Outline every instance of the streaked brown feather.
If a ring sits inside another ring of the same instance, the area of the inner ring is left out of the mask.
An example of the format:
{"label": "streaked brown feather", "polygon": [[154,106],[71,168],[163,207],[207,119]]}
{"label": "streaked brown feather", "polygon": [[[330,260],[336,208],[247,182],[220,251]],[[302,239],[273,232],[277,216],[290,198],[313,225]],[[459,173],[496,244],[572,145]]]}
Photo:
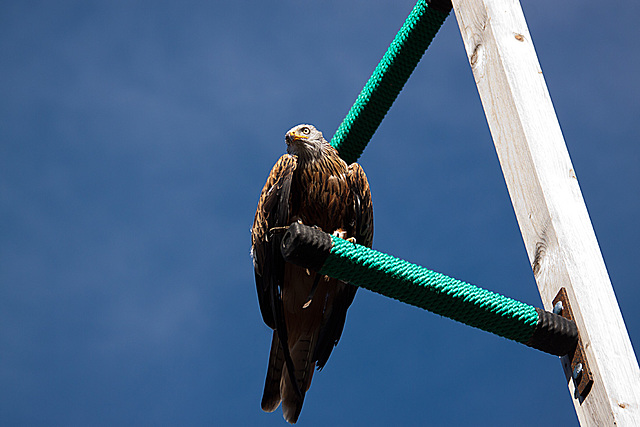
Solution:
{"label": "streaked brown feather", "polygon": [[273,334],[266,380],[261,404],[262,409],[267,412],[272,412],[276,410],[280,403],[281,399],[280,387],[284,362],[284,358],[282,348],[279,341],[276,330]]}

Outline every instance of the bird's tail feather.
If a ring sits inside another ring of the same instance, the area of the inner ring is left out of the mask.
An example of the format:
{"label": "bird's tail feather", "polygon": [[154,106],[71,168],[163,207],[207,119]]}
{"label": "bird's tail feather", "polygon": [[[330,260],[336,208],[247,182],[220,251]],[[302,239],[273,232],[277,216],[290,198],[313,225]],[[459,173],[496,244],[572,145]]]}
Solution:
{"label": "bird's tail feather", "polygon": [[272,412],[276,410],[280,403],[281,399],[280,386],[284,361],[283,351],[277,332],[274,330],[272,341],[264,390],[261,405],[262,409],[267,412]]}
{"label": "bird's tail feather", "polygon": [[312,359],[313,350],[316,339],[315,334],[300,337],[290,352],[295,368],[295,376],[298,387],[302,394],[300,396],[291,382],[290,376],[288,373],[286,364],[284,367],[285,372],[282,376],[280,390],[280,395],[282,399],[283,413],[285,420],[293,425],[296,422],[300,414],[304,400],[304,396],[310,385],[315,365]]}

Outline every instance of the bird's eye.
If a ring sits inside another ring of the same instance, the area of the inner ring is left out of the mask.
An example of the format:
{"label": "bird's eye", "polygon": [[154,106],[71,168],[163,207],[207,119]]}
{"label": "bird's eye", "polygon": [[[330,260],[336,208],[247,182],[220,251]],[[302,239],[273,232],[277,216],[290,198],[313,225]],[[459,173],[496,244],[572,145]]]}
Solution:
{"label": "bird's eye", "polygon": [[304,128],[300,128],[302,129],[300,130],[302,134],[306,135],[310,134],[310,129],[307,127],[302,127]]}

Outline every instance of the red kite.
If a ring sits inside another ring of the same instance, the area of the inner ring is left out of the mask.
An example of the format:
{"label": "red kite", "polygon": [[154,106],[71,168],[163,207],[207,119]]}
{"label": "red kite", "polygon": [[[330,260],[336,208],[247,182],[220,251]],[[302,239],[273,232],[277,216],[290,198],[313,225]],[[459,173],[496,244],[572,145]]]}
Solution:
{"label": "red kite", "polygon": [[252,253],[259,304],[264,322],[274,330],[264,391],[261,405],[264,411],[274,412],[282,401],[284,419],[293,425],[298,419],[306,392],[310,386],[314,368],[322,369],[341,336],[348,308],[354,299],[357,287],[285,262],[280,251],[282,236],[287,227],[295,222],[317,227],[328,233],[371,247],[373,236],[373,212],[369,185],[363,169],[356,163],[348,165],[340,158],[338,153],[315,127],[303,124],[293,128],[286,133],[287,154],[283,155],[274,166],[261,193],[252,229]]}

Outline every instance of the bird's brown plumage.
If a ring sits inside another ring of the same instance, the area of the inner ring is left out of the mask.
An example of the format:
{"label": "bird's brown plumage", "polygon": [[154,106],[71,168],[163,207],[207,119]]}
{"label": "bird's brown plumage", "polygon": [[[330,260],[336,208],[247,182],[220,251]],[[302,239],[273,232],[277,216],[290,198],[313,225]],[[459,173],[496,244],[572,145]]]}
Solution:
{"label": "bird's brown plumage", "polygon": [[[343,330],[347,310],[353,300],[357,288],[350,284],[326,277],[317,277],[315,273],[285,262],[279,252],[283,228],[296,221],[312,226],[316,226],[329,233],[337,233],[344,238],[355,238],[356,242],[370,247],[373,239],[373,216],[370,190],[364,171],[357,163],[348,165],[312,125],[299,125],[288,131],[285,138],[289,153],[281,157],[274,166],[261,193],[252,230],[252,251],[259,304],[264,322],[274,330],[262,404],[264,411],[273,412],[282,401],[284,418],[291,423],[295,423],[301,411],[304,395],[309,388],[314,368],[323,369]],[[317,286],[310,304],[304,308],[315,282]]]}

